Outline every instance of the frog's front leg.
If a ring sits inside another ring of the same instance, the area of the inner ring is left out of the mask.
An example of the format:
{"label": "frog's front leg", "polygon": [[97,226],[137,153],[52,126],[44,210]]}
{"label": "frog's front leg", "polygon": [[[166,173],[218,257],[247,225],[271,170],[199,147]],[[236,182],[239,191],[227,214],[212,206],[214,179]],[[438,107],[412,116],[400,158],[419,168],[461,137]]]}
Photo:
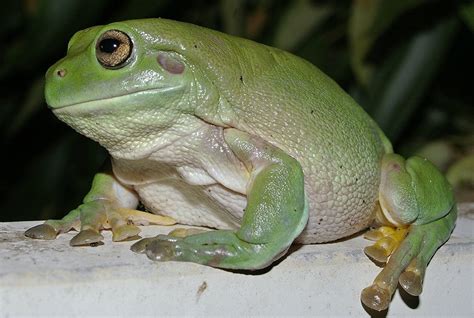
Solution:
{"label": "frog's front leg", "polygon": [[[451,187],[442,174],[437,170],[435,166],[425,159],[413,157],[405,161],[401,156],[394,154],[386,154],[382,162],[382,173],[379,200],[384,216],[393,226],[406,229],[408,233],[406,237],[399,235],[406,230],[394,233],[391,237],[402,241],[392,255],[393,244],[375,244],[365,252],[373,258],[381,259],[392,254],[384,268],[376,278],[373,284],[362,291],[361,300],[366,306],[379,311],[387,308],[398,283],[410,294],[417,296],[421,293],[424,275],[428,263],[438,248],[447,241],[454,227],[457,213]],[[379,240],[385,242],[388,236]]]}
{"label": "frog's front leg", "polygon": [[140,231],[136,225],[149,223],[170,225],[176,223],[172,218],[160,216],[145,212],[135,210],[138,204],[138,197],[132,190],[125,187],[116,180],[110,167],[103,172],[97,173],[94,177],[91,189],[84,199],[81,205],[67,214],[62,220],[49,220],[44,223],[29,229],[25,232],[26,236],[38,239],[55,239],[58,234],[66,232],[72,229],[81,230],[78,234],[71,239],[70,245],[75,246],[97,243],[104,239],[99,230],[106,229],[111,229],[113,234],[113,241],[121,241],[137,235]]}
{"label": "frog's front leg", "polygon": [[247,189],[247,204],[240,229],[236,232],[224,230],[211,231],[180,238],[162,235],[137,242],[131,249],[137,252],[145,252],[150,259],[161,261],[167,261],[172,260],[193,262],[217,267],[233,269],[256,269],[263,268],[282,255],[304,228],[308,219],[308,208],[305,199],[303,173],[300,165],[296,160],[277,148],[257,137],[234,129],[226,129],[224,133],[225,140],[235,154],[244,164],[250,173],[250,177]]}

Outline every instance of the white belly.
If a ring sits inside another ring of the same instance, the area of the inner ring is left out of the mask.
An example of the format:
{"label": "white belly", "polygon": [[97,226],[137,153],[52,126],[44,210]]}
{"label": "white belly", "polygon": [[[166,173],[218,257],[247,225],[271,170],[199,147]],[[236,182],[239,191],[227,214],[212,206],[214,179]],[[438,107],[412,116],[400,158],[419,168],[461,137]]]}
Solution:
{"label": "white belly", "polygon": [[242,195],[229,190],[218,184],[208,185],[190,185],[178,178],[171,178],[148,184],[136,185],[133,187],[139,195],[141,201],[150,212],[166,215],[172,217],[182,224],[211,227],[221,229],[237,229],[240,223],[246,203],[246,197]]}

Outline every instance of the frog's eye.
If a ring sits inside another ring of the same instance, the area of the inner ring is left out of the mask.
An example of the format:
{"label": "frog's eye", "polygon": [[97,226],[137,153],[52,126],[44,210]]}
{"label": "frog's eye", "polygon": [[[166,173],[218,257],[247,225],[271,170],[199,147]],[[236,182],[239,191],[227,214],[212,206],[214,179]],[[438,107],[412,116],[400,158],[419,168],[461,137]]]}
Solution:
{"label": "frog's eye", "polygon": [[123,67],[129,59],[132,53],[133,44],[131,40],[128,35],[121,31],[117,30],[109,30],[101,35],[97,42],[96,47],[96,57],[100,64],[106,68],[114,69]]}

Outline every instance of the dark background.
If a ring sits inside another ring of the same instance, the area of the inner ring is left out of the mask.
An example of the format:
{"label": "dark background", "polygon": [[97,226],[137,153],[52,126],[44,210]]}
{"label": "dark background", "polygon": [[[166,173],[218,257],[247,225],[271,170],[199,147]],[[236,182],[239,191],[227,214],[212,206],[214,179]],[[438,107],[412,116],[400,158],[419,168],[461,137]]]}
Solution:
{"label": "dark background", "polygon": [[233,0],[211,1],[157,0],[153,1],[75,0],[3,0],[0,15],[0,140],[2,167],[0,183],[0,221],[58,218],[79,204],[89,188],[91,179],[106,157],[105,151],[93,142],[79,135],[57,119],[46,107],[43,96],[43,75],[49,66],[64,56],[69,38],[77,31],[90,26],[128,19],[160,17],[189,22],[248,38],[293,52],[309,60],[331,76],[358,101],[375,119],[393,142],[398,152],[407,155],[419,153],[430,158],[443,169],[457,186],[459,200],[473,200],[474,144],[473,60],[474,56],[474,1],[374,0],[342,1],[308,1]]}

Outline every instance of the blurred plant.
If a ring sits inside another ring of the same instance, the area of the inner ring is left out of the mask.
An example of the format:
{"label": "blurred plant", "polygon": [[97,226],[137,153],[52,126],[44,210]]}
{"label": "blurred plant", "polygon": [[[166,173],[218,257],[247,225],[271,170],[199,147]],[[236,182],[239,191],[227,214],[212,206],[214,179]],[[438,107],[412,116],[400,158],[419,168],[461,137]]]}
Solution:
{"label": "blurred plant", "polygon": [[[69,38],[78,30],[93,25],[134,18],[161,17],[190,22],[248,38],[293,52],[307,59],[319,67],[346,89],[375,119],[403,153],[414,153],[431,140],[465,140],[457,143],[456,149],[469,149],[473,147],[474,123],[472,80],[469,70],[473,70],[474,42],[474,1],[399,0],[312,1],[308,0],[240,0],[202,1],[167,0],[157,1],[133,0],[119,2],[110,0],[11,0],[3,2],[0,14],[0,38],[2,45],[0,52],[0,83],[2,90],[0,97],[0,137],[4,171],[0,180],[0,206],[3,220],[14,220],[59,217],[78,204],[87,190],[92,177],[106,157],[105,151],[92,141],[80,136],[60,122],[47,109],[43,100],[43,75],[47,67],[63,56]],[[457,151],[456,160],[448,161],[447,166],[470,156],[470,151]],[[435,147],[438,155],[427,154],[435,159],[446,152],[446,147]],[[472,167],[464,162],[461,167]]]}

